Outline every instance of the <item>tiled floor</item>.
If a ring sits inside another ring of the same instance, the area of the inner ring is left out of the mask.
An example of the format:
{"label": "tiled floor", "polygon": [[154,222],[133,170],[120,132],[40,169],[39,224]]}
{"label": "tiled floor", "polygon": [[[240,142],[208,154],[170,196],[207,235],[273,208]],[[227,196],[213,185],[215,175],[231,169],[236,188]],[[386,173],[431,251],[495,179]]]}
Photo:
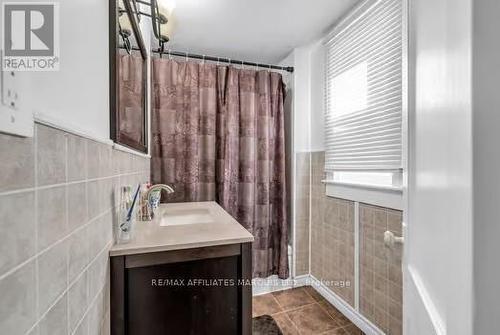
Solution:
{"label": "tiled floor", "polygon": [[318,334],[327,335],[360,335],[364,333],[356,327],[356,326],[323,298],[311,287],[303,287],[257,296],[253,298],[253,317],[267,314],[272,316],[279,325],[285,335],[314,335]]}

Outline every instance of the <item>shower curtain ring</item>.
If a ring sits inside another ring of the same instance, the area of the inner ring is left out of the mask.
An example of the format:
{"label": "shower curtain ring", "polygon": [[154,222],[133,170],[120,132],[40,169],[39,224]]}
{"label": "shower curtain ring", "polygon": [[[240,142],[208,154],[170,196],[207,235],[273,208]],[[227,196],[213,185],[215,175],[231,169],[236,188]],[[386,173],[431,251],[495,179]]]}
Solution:
{"label": "shower curtain ring", "polygon": [[205,64],[205,56],[203,53],[202,58],[202,64]]}
{"label": "shower curtain ring", "polygon": [[171,55],[171,49],[168,49],[168,56],[169,60],[172,60]]}
{"label": "shower curtain ring", "polygon": [[216,63],[218,67],[220,65],[220,61],[218,56],[217,58],[217,63]]}
{"label": "shower curtain ring", "polygon": [[188,55],[189,55],[187,51],[185,54],[185,61],[188,62]]}

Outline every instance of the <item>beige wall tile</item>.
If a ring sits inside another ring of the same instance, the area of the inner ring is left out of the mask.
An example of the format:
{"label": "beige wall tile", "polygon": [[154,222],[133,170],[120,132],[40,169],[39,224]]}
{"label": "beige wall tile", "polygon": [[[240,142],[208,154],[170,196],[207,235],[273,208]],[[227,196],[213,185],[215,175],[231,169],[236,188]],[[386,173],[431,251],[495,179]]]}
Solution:
{"label": "beige wall tile", "polygon": [[3,238],[0,248],[0,275],[6,272],[36,254],[35,237],[35,199],[33,191],[15,194],[11,194],[0,196],[0,234]]}
{"label": "beige wall tile", "polygon": [[37,229],[38,237],[38,250],[41,251],[65,236],[68,232],[68,226],[66,216],[66,186],[59,186],[46,189],[39,189],[36,191],[38,200],[37,205],[38,225]]}
{"label": "beige wall tile", "polygon": [[383,244],[383,231],[390,230],[401,235],[402,212],[364,204],[360,207],[360,223],[361,227],[360,246],[360,259],[362,267],[360,273],[360,299],[365,302],[360,305],[362,313],[371,321],[388,334],[401,334],[402,308],[401,287],[401,260],[402,252],[401,248],[389,249]]}
{"label": "beige wall tile", "polygon": [[111,176],[113,172],[112,151],[111,147],[108,145],[100,143],[93,141],[88,141],[87,146],[87,164],[88,178],[91,179],[104,177]]}
{"label": "beige wall tile", "polygon": [[2,292],[2,296],[0,300],[0,334],[18,335],[22,335],[30,329],[36,320],[36,289],[35,262],[32,261],[6,277],[0,280],[0,292]]}
{"label": "beige wall tile", "polygon": [[89,335],[101,335],[102,323],[104,319],[105,315],[105,309],[103,303],[103,299],[102,292],[100,292],[98,297],[94,300],[92,305],[90,307],[89,316],[88,321],[89,319]]}
{"label": "beige wall tile", "polygon": [[69,182],[76,181],[85,180],[87,177],[87,140],[81,137],[73,135],[68,135],[68,153],[67,158],[68,180]]}
{"label": "beige wall tile", "polygon": [[88,314],[86,314],[86,315],[82,320],[75,331],[74,331],[73,335],[88,335],[88,331],[89,327],[88,322]]}
{"label": "beige wall tile", "polygon": [[0,192],[17,189],[29,188],[34,186],[34,175],[35,171],[34,164],[34,143],[33,138],[23,138],[1,134],[0,135],[0,147],[2,148],[0,151],[0,174]]}
{"label": "beige wall tile", "polygon": [[36,133],[37,153],[37,182],[39,186],[63,183],[66,182],[66,134],[63,132],[50,127],[40,125],[36,125],[35,129]]}
{"label": "beige wall tile", "polygon": [[[37,125],[34,138],[26,139],[0,134],[0,146],[6,150],[0,150],[0,218],[0,233],[15,244],[4,243],[0,250],[0,276],[31,257],[36,258],[0,280],[0,292],[6,292],[0,300],[0,334],[24,334],[31,329],[30,335],[46,333],[56,334],[60,330],[67,334],[67,324],[75,334],[88,335],[90,318],[93,323],[92,331],[109,333],[109,265],[106,247],[112,240],[112,229],[116,207],[119,201],[115,195],[121,184],[132,184],[149,181],[149,159],[112,149],[106,145],[45,126]],[[24,188],[35,188],[21,193],[1,193]],[[90,301],[94,301],[94,306],[90,308],[91,314],[87,308]],[[98,179],[88,180],[87,168],[91,176]],[[37,313],[35,306],[38,298],[40,307]],[[39,168],[35,171],[35,158]],[[35,276],[37,265],[39,276]],[[35,186],[35,172],[38,179]]]}
{"label": "beige wall tile", "polygon": [[[115,195],[114,178],[108,178],[103,180],[99,181],[100,187],[100,196],[99,194],[101,205],[101,213],[107,211],[113,207],[115,202],[115,198],[120,196],[117,194]],[[137,181],[135,186],[140,182],[145,182],[136,175]]]}
{"label": "beige wall tile", "polygon": [[90,261],[91,260],[96,257],[99,252],[112,240],[112,224],[111,212],[108,213],[95,219],[89,223],[88,228],[89,257]]}
{"label": "beige wall tile", "polygon": [[[397,310],[401,311],[401,293],[399,289],[401,284],[401,266],[402,248],[387,249],[383,242],[383,234],[386,230],[390,230],[399,235],[401,234],[402,213],[399,211],[360,203],[360,234],[359,238],[360,252],[360,302],[361,312],[384,331],[398,333],[391,326],[401,321]],[[311,223],[311,272],[316,278],[333,283],[343,280],[352,282],[350,287],[341,287],[337,285],[330,288],[350,304],[354,306],[354,246],[355,242],[354,229],[354,203],[346,200],[325,197],[325,187],[321,182],[324,177],[324,152],[311,153]],[[393,324],[388,321],[391,316],[395,320]]]}
{"label": "beige wall tile", "polygon": [[319,260],[319,264],[313,262],[312,274],[317,278],[324,281],[332,291],[341,296],[345,301],[354,306],[354,206],[352,202],[324,196],[324,213],[323,222],[313,222],[313,230],[317,233],[318,243],[311,246],[313,260]]}
{"label": "beige wall tile", "polygon": [[87,195],[88,215],[88,219],[91,220],[101,214],[104,209],[104,205],[100,202],[100,181],[96,180],[87,182]]}
{"label": "beige wall tile", "polygon": [[80,227],[88,221],[87,197],[87,193],[86,189],[87,187],[85,182],[80,183],[67,185],[68,207],[68,225],[70,232]]}
{"label": "beige wall tile", "polygon": [[69,282],[72,282],[85,268],[88,264],[90,260],[89,239],[94,236],[89,236],[89,226],[84,226],[79,229],[72,234],[68,239],[69,275]]}
{"label": "beige wall tile", "polygon": [[109,266],[108,253],[105,251],[100,253],[90,265],[88,269],[88,276],[89,298],[91,301],[97,295],[103,287],[106,281],[109,277]]}
{"label": "beige wall tile", "polygon": [[68,318],[67,297],[65,293],[58,301],[48,312],[42,319],[39,324],[39,335],[64,335],[68,334]]}
{"label": "beige wall tile", "polygon": [[122,156],[128,155],[127,154],[121,151],[117,150],[112,150],[111,156],[112,155],[111,159],[112,173],[113,175],[117,175],[121,174],[122,168]]}
{"label": "beige wall tile", "polygon": [[69,315],[69,324],[71,332],[75,331],[76,327],[83,316],[88,306],[89,301],[88,294],[88,274],[86,270],[74,283],[69,289],[68,295],[69,309],[68,307]]}
{"label": "beige wall tile", "polygon": [[58,243],[42,254],[37,258],[38,274],[38,295],[40,314],[47,310],[66,289],[67,287],[67,279],[68,245],[66,240]]}
{"label": "beige wall tile", "polygon": [[27,335],[39,335],[39,328],[37,324],[36,326],[31,329]]}

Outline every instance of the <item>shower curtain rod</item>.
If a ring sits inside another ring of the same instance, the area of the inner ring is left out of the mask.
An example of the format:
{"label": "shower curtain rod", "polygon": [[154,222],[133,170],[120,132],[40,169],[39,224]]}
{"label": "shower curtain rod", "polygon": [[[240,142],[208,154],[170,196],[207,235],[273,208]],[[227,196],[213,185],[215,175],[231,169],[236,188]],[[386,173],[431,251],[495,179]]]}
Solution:
{"label": "shower curtain rod", "polygon": [[[294,72],[294,67],[278,66],[279,65],[266,64],[244,61],[227,58],[187,53],[188,52],[170,51],[166,50],[164,51],[152,49],[151,52],[159,54],[190,58],[217,62],[222,63],[226,63],[230,64],[252,66],[262,68],[274,69],[279,70],[283,70],[289,72]],[[140,49],[136,47],[132,47],[132,50],[140,51]],[[124,48],[122,45],[120,48]]]}

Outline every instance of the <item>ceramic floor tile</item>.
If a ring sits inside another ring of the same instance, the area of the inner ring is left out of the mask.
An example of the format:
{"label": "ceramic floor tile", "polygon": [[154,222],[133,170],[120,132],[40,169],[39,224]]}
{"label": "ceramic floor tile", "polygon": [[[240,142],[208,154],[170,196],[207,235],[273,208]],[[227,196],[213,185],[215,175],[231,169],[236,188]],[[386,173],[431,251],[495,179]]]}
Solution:
{"label": "ceramic floor tile", "polygon": [[326,313],[324,309],[319,306],[316,302],[315,304],[308,305],[286,313],[287,315],[296,326],[301,334],[318,334],[332,329],[339,328],[339,325]]}
{"label": "ceramic floor tile", "polygon": [[337,328],[324,332],[325,333],[321,333],[321,335],[349,335],[348,331],[344,328],[340,327],[341,328]]}
{"label": "ceramic floor tile", "polygon": [[299,288],[287,290],[259,296],[253,298],[253,317],[265,314],[271,315],[280,327],[284,335],[363,335],[364,333],[358,328],[337,309],[326,301],[314,288],[308,286]]}
{"label": "ceramic floor tile", "polygon": [[253,317],[255,317],[266,314],[269,315],[281,312],[282,311],[272,294],[266,294],[253,297]]}
{"label": "ceramic floor tile", "polygon": [[362,335],[364,334],[356,325],[352,324],[349,325],[344,327],[345,331],[350,335]]}
{"label": "ceramic floor tile", "polygon": [[309,286],[305,286],[304,289],[315,301],[320,302],[326,301],[320,294],[320,293],[316,291],[313,287]]}
{"label": "ceramic floor tile", "polygon": [[276,314],[272,315],[272,316],[280,328],[283,334],[284,335],[299,335],[298,329],[296,327],[286,314],[286,312]]}
{"label": "ceramic floor tile", "polygon": [[320,303],[319,303],[324,310],[341,326],[347,326],[351,324],[351,321],[347,318],[337,309],[333,306],[326,302],[322,302]]}
{"label": "ceramic floor tile", "polygon": [[310,304],[315,302],[313,298],[302,288],[294,289],[276,292],[272,293],[284,311],[300,307],[305,305]]}

